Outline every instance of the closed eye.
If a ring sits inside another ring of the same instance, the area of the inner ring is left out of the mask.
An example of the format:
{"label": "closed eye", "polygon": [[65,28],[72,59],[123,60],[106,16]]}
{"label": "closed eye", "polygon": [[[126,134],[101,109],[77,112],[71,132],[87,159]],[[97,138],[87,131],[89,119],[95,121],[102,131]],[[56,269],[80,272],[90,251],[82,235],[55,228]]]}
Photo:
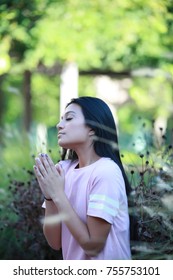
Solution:
{"label": "closed eye", "polygon": [[73,119],[69,117],[70,118],[66,118],[66,121],[69,121]]}

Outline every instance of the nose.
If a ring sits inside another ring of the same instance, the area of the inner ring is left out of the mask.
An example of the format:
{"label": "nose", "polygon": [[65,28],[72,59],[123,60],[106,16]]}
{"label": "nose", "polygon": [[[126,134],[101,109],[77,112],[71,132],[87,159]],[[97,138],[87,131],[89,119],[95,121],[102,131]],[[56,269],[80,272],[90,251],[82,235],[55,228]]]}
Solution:
{"label": "nose", "polygon": [[64,127],[63,120],[61,120],[56,126],[57,129],[59,130],[63,128]]}

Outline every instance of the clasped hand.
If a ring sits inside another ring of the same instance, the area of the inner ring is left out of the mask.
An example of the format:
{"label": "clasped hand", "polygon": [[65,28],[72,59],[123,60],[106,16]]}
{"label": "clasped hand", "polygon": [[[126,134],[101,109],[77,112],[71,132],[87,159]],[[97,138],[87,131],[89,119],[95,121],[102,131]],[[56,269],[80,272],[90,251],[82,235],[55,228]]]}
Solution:
{"label": "clasped hand", "polygon": [[40,187],[42,192],[45,197],[50,198],[53,200],[58,196],[59,192],[63,191],[64,190],[64,186],[65,180],[64,173],[62,168],[59,163],[55,166],[53,162],[50,157],[46,154],[40,154],[35,160],[34,171]]}

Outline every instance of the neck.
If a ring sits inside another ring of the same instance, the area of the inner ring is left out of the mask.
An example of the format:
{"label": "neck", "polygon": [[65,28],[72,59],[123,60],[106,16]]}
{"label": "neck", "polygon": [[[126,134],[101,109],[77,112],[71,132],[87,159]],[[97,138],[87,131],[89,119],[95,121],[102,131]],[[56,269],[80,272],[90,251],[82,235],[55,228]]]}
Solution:
{"label": "neck", "polygon": [[78,157],[79,163],[79,168],[87,166],[95,162],[99,159],[101,158],[95,153],[95,152],[92,147],[91,149],[87,149],[86,151],[82,149],[80,152],[80,150],[76,151]]}

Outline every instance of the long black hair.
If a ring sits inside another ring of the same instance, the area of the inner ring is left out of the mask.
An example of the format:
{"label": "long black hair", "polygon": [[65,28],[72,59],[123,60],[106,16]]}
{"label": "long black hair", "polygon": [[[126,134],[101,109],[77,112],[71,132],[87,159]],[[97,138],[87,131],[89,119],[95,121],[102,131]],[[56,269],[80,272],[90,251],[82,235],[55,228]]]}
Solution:
{"label": "long black hair", "polygon": [[[111,111],[108,105],[102,100],[96,97],[92,97],[84,96],[85,97],[74,98],[67,104],[66,108],[71,104],[76,104],[80,106],[82,110],[85,120],[86,125],[90,127],[95,133],[94,145],[94,149],[97,155],[101,157],[108,157],[112,159],[119,167],[122,173],[125,183],[127,196],[131,193],[131,188],[124,170],[121,160],[118,146],[118,142],[117,131],[114,119]],[[72,150],[63,149],[62,159],[65,159],[68,151],[68,158],[73,160],[77,159],[77,154]]]}

